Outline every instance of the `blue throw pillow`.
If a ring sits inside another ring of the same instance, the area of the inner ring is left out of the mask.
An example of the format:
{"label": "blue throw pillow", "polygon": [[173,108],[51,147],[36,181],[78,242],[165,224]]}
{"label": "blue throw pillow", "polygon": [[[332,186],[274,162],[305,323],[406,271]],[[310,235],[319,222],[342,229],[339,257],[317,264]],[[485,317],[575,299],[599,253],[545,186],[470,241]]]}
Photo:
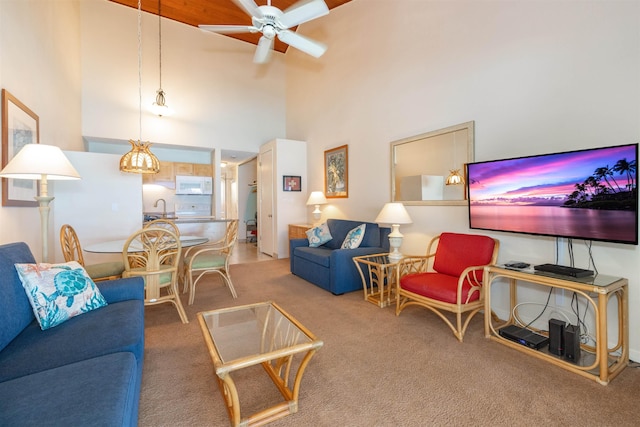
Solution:
{"label": "blue throw pillow", "polygon": [[107,305],[106,301],[95,284],[87,274],[82,265],[75,261],[61,264],[50,264],[46,263],[34,264],[14,264],[36,317],[42,330],[54,327],[75,316]]}
{"label": "blue throw pillow", "polygon": [[307,231],[306,232],[307,238],[309,242],[309,247],[318,247],[326,243],[332,239],[329,229],[326,223],[324,223]]}
{"label": "blue throw pillow", "polygon": [[365,232],[366,228],[366,224],[363,224],[349,231],[342,244],[341,249],[354,249],[359,247],[363,239]]}

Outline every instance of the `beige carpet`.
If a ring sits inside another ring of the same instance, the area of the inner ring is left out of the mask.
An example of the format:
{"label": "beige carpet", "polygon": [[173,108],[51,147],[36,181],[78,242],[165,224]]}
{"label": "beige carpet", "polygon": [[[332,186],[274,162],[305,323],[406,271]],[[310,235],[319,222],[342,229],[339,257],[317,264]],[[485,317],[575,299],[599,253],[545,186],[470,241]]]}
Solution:
{"label": "beige carpet", "polygon": [[[231,272],[239,298],[235,300],[217,278],[213,277],[198,285],[195,304],[186,308],[191,323],[183,326],[171,304],[147,307],[145,360],[139,422],[140,426],[228,426],[229,422],[196,317],[198,311],[269,300],[275,301],[321,339],[325,344],[311,361],[303,378],[299,402],[299,412],[271,424],[275,426],[394,426],[455,425],[527,426],[536,425],[573,426],[636,426],[640,415],[640,369],[628,367],[606,387],[483,338],[482,315],[475,317],[461,345],[442,321],[425,309],[408,308],[397,318],[391,308],[381,309],[363,300],[361,292],[335,296],[289,273],[288,260],[232,265]],[[279,395],[260,366],[237,373],[243,416],[263,408],[260,404],[276,403]]]}

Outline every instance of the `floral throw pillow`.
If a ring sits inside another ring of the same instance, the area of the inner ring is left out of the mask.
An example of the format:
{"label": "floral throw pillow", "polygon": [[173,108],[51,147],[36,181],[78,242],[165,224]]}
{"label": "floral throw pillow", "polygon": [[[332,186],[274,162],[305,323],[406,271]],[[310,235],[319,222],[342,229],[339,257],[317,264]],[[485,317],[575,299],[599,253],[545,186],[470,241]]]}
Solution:
{"label": "floral throw pillow", "polygon": [[363,239],[365,232],[366,228],[366,224],[363,224],[349,231],[342,244],[340,249],[354,249],[359,247]]}
{"label": "floral throw pillow", "polygon": [[307,238],[309,242],[309,247],[318,247],[326,243],[332,239],[329,229],[326,223],[324,223],[307,231],[306,232]]}
{"label": "floral throw pillow", "polygon": [[75,316],[107,305],[106,301],[81,265],[76,260],[61,264],[50,264],[46,263],[32,264],[14,264],[31,305],[35,316],[39,323],[42,331],[58,325]]}

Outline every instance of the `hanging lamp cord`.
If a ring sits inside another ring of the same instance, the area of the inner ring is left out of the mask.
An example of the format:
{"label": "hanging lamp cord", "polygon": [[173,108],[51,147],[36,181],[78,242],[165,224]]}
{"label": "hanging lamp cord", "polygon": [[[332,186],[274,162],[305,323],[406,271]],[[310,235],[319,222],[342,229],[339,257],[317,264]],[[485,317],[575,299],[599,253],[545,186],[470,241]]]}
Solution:
{"label": "hanging lamp cord", "polygon": [[138,30],[137,34],[138,40],[138,75],[139,97],[139,141],[142,142],[142,73],[141,69],[142,65],[142,17],[141,0],[138,0]]}
{"label": "hanging lamp cord", "polygon": [[159,35],[159,77],[160,89],[162,92],[162,38],[161,33],[162,35],[161,28],[161,0],[158,0],[158,17],[159,25],[158,23]]}

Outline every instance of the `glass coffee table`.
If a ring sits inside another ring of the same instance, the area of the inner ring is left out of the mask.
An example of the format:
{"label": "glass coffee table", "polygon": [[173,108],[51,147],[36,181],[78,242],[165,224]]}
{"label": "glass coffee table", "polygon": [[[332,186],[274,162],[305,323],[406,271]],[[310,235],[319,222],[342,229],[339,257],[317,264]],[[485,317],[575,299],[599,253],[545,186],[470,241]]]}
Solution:
{"label": "glass coffee table", "polygon": [[[197,316],[214,368],[222,395],[226,403],[232,426],[261,425],[297,412],[299,391],[303,373],[311,358],[323,343],[302,325],[272,301],[201,312]],[[237,389],[231,375],[235,371],[258,364],[262,366],[284,398],[284,402],[263,410],[246,418],[242,418]],[[299,363],[293,361],[296,354],[301,356]]]}

